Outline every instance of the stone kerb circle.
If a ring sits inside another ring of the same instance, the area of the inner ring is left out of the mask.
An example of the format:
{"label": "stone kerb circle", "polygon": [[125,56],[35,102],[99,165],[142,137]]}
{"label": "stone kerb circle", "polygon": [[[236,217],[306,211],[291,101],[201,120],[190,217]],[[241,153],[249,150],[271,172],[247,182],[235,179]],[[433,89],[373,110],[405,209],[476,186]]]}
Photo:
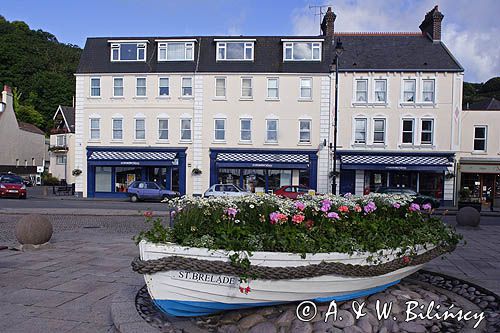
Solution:
{"label": "stone kerb circle", "polygon": [[53,228],[51,222],[45,217],[41,215],[36,214],[32,214],[22,217],[17,223],[15,229],[15,235],[20,244],[25,245],[41,245],[47,243],[51,239],[53,232]]}
{"label": "stone kerb circle", "polygon": [[477,227],[479,225],[480,221],[480,214],[475,208],[471,207],[463,207],[457,212],[456,219],[458,225],[461,226]]}

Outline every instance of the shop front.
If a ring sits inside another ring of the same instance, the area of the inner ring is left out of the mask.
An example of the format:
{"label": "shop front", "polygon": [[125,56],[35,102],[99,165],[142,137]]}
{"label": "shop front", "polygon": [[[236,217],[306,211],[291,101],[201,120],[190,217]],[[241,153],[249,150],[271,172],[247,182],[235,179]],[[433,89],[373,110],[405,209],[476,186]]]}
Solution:
{"label": "shop front", "polygon": [[466,200],[479,201],[482,203],[484,209],[489,209],[489,208],[493,202],[493,207],[500,208],[500,160],[494,159],[483,160],[473,159],[465,159],[460,159],[459,170],[460,174],[459,197],[466,197]]}
{"label": "shop front", "polygon": [[283,186],[292,185],[301,185],[316,190],[317,186],[317,150],[301,150],[297,151],[283,150],[249,149],[210,149],[210,185],[221,183],[232,183],[252,192],[260,192],[271,193]]}
{"label": "shop front", "polygon": [[167,189],[180,192],[182,194],[186,193],[186,148],[173,148],[169,149],[151,148],[130,148],[100,147],[87,147],[87,197],[126,197],[128,186],[133,182],[137,180],[153,181]]}
{"label": "shop front", "polygon": [[454,153],[399,153],[344,151],[338,153],[340,160],[340,193],[368,194],[377,191],[382,187],[391,187],[412,189],[421,194],[431,196],[440,200],[451,199],[445,198],[445,175],[448,169],[453,166]]}

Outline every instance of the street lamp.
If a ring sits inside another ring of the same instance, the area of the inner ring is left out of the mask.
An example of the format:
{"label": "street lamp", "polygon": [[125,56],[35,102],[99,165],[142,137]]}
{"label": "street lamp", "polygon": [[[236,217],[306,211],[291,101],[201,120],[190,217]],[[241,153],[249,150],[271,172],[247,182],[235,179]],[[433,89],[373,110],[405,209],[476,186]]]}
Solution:
{"label": "street lamp", "polygon": [[338,108],[338,82],[339,62],[339,58],[344,50],[342,43],[338,37],[335,46],[335,56],[334,63],[331,67],[335,66],[335,94],[334,117],[334,131],[333,154],[333,164],[332,187],[332,193],[336,195],[337,181],[337,172],[336,174],[337,166],[337,130]]}

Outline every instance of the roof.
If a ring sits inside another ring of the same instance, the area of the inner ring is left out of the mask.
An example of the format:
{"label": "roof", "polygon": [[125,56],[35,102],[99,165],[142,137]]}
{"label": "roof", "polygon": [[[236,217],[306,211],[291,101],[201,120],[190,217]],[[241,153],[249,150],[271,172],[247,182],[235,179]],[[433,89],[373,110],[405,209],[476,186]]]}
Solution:
{"label": "roof", "polygon": [[[133,73],[198,72],[233,72],[240,73],[245,72],[288,73],[328,73],[331,62],[331,38],[322,36],[275,36],[271,37],[247,36],[221,36],[199,37],[188,36],[190,37],[139,37],[115,38],[107,37],[87,39],[77,70],[77,74],[92,73]],[[283,62],[282,39],[308,39],[324,41],[323,46],[322,61]],[[216,61],[216,39],[239,39],[244,40],[255,39],[254,61]],[[194,61],[171,61],[157,62],[157,39],[196,39],[194,54]],[[146,62],[110,62],[110,45],[109,40],[117,40],[148,40],[146,59],[151,59]]]}
{"label": "roof", "polygon": [[337,33],[336,36],[342,43],[344,50],[339,59],[339,71],[441,71],[460,72],[464,70],[442,42],[434,42],[421,33]]}
{"label": "roof", "polygon": [[53,120],[55,119],[59,111],[61,111],[63,117],[66,123],[66,126],[71,133],[75,133],[75,111],[74,107],[71,107],[60,105],[54,115]]}
{"label": "roof", "polygon": [[469,105],[465,111],[472,110],[500,110],[500,101],[494,98],[487,98],[489,99],[485,99],[478,102],[472,103]]}
{"label": "roof", "polygon": [[18,125],[21,130],[37,134],[45,135],[45,134],[42,130],[35,126],[35,125],[23,122],[19,122],[18,120]]}
{"label": "roof", "polygon": [[[88,38],[76,74],[105,73],[144,73],[193,72],[278,73],[328,73],[333,59],[333,51],[331,43],[331,37],[317,36],[216,36],[197,37],[190,36],[186,37],[130,37],[122,38],[110,37]],[[339,60],[339,71],[451,71],[462,72],[463,68],[453,56],[442,42],[434,42],[421,33],[340,33],[334,35],[343,42],[344,51]],[[283,62],[283,39],[315,39],[324,40],[323,47],[322,62],[308,61]],[[225,38],[246,40],[255,39],[254,61],[216,61],[216,40]],[[157,39],[196,39],[194,54],[194,61],[179,61],[157,62]],[[110,62],[110,40],[148,40],[146,59],[151,59],[146,62]]]}

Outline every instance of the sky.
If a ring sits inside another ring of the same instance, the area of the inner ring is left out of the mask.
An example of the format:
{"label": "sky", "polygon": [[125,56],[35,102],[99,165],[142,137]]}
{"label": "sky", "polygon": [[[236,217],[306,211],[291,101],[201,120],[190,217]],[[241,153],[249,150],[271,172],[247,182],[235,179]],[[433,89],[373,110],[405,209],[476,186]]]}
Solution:
{"label": "sky", "polygon": [[0,14],[10,21],[23,20],[33,29],[42,29],[55,35],[60,42],[74,44],[84,47],[86,37],[107,36],[175,36],[198,35],[315,35],[319,33],[319,22],[318,9],[309,6],[330,5],[337,16],[335,30],[341,32],[383,32],[402,31],[419,32],[418,28],[426,13],[437,4],[444,15],[442,31],[442,40],[465,69],[465,80],[471,82],[484,82],[492,77],[500,75],[500,0],[292,0],[255,0],[249,1],[229,0],[23,0],[4,0],[0,6]]}

